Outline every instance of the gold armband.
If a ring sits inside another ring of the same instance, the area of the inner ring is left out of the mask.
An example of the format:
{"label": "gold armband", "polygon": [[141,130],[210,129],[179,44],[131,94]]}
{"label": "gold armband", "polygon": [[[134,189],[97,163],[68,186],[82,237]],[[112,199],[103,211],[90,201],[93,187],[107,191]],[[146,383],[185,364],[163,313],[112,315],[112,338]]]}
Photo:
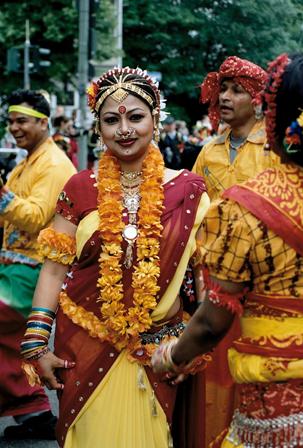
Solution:
{"label": "gold armband", "polygon": [[64,233],[57,232],[57,231],[50,227],[41,231],[38,238],[39,248],[39,252],[42,257],[46,258],[61,264],[66,265],[72,264],[76,255],[76,242],[75,237],[73,237]]}

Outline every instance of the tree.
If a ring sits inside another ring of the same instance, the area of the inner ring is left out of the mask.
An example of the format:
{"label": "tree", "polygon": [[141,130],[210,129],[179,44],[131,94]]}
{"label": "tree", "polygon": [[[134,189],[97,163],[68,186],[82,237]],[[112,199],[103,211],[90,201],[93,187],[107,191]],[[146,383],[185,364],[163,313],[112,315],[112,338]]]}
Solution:
{"label": "tree", "polygon": [[208,71],[216,70],[227,56],[234,55],[249,59],[265,67],[268,61],[281,52],[300,50],[296,35],[300,22],[295,2],[300,4],[301,0],[269,0],[265,3],[261,0],[185,0],[156,0],[149,2],[142,0],[129,0],[124,2],[124,47],[125,55],[124,64],[146,68],[151,71],[160,71],[162,75],[161,89],[168,100],[168,109],[182,119],[192,122],[198,119],[205,110],[198,104],[199,86]]}
{"label": "tree", "polygon": [[[49,91],[50,81],[58,79],[66,83],[76,69],[77,58],[75,56],[77,41],[76,43],[77,31],[77,12],[75,6],[70,0],[52,0],[43,3],[43,8],[40,0],[31,0],[26,2],[18,1],[5,2],[2,6],[0,12],[0,63],[1,83],[6,93],[18,87],[23,87],[23,77],[22,73],[18,75],[7,74],[5,69],[7,48],[24,45],[25,33],[25,21],[28,17],[30,21],[30,38],[32,44],[51,49],[51,57],[52,63],[50,68],[44,73],[38,73],[32,76],[32,84],[33,88],[45,88]],[[52,84],[51,90],[56,89]]]}
{"label": "tree", "polygon": [[[58,95],[59,101],[64,101],[68,94],[66,88],[67,84],[72,84],[76,89],[77,83],[78,41],[78,0],[49,0],[42,5],[40,0],[12,0],[8,2],[2,2],[0,12],[0,77],[1,89],[0,94],[2,105],[0,121],[0,138],[4,128],[5,95],[15,89],[23,87],[23,73],[8,73],[6,65],[8,49],[13,47],[23,47],[25,38],[25,20],[30,19],[30,39],[33,46],[43,47],[51,50],[49,57],[51,64],[49,68],[42,71],[31,73],[31,89],[42,89]],[[91,57],[101,60],[109,58],[112,54],[114,21],[114,8],[111,0],[86,0],[94,4],[96,13],[94,19],[96,32],[94,53]],[[21,49],[21,64],[23,58]]]}
{"label": "tree", "polygon": [[[2,3],[0,11],[0,70],[1,94],[9,92],[18,87],[23,87],[23,74],[8,74],[6,70],[6,54],[9,47],[23,46],[25,38],[25,20],[30,19],[30,36],[31,44],[50,49],[51,66],[43,72],[31,74],[31,84],[33,88],[42,88],[55,93],[62,89],[62,85],[69,83],[76,85],[78,50],[78,14],[77,1],[69,0],[49,0],[41,5],[41,0],[13,1]],[[89,0],[95,4],[96,12],[95,22],[96,32],[96,40],[95,57],[102,60],[110,57],[112,53],[112,46],[114,22],[114,10],[111,0]]]}

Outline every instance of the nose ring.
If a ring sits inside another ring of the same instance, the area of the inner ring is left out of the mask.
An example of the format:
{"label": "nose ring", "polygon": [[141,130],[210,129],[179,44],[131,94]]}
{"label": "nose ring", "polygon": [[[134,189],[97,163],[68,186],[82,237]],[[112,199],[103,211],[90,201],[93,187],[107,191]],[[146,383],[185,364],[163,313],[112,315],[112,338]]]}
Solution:
{"label": "nose ring", "polygon": [[126,140],[135,135],[135,131],[136,132],[134,128],[131,127],[124,131],[120,128],[115,131],[115,134],[119,139]]}

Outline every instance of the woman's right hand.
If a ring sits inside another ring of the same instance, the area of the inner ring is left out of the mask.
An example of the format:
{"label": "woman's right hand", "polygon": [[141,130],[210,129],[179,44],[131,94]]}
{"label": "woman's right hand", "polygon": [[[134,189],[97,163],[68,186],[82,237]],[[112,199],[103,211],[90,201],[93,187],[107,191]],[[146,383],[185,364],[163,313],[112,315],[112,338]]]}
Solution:
{"label": "woman's right hand", "polygon": [[39,371],[38,373],[42,383],[49,389],[62,390],[64,387],[63,383],[59,382],[59,381],[55,374],[56,369],[69,369],[75,367],[75,362],[70,361],[61,359],[56,356],[53,352],[50,351],[37,360],[37,363],[39,367]]}

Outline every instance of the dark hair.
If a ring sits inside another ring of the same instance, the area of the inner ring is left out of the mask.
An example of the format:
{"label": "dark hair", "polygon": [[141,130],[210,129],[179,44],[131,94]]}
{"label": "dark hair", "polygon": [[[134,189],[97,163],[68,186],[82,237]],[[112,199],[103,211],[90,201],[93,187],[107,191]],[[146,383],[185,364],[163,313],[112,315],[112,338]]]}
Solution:
{"label": "dark hair", "polygon": [[302,130],[300,143],[296,147],[299,152],[287,153],[287,152],[283,143],[285,136],[286,129],[290,126],[292,122],[296,121],[303,110],[303,54],[296,54],[292,55],[289,55],[290,63],[285,68],[282,78],[281,84],[277,91],[276,98],[276,109],[275,132],[277,142],[287,159],[303,167],[303,130]]}
{"label": "dark hair", "polygon": [[53,126],[57,128],[59,128],[60,127],[62,123],[66,123],[70,120],[65,116],[58,116],[53,119]]}
{"label": "dark hair", "polygon": [[8,97],[7,102],[10,106],[15,105],[19,105],[22,103],[26,103],[34,109],[39,112],[44,114],[49,117],[50,115],[50,106],[48,102],[44,96],[40,92],[31,90],[26,90],[18,89],[10,94]]}

